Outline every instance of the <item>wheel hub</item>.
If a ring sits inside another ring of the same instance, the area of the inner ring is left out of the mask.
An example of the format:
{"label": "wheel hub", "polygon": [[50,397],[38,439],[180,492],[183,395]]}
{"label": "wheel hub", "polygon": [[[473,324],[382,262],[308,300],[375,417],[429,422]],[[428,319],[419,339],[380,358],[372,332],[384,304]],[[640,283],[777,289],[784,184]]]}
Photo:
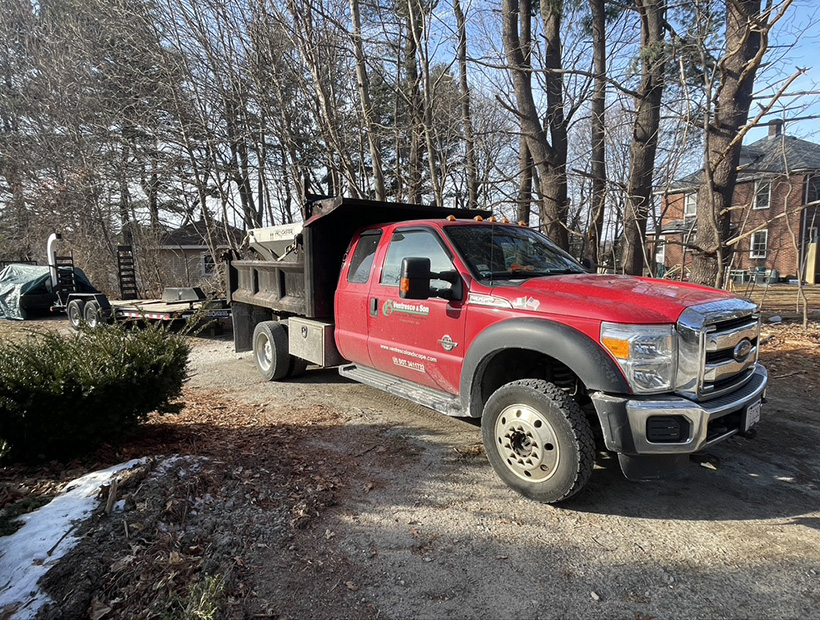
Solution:
{"label": "wheel hub", "polygon": [[526,405],[516,404],[504,409],[499,416],[495,425],[496,447],[499,454],[513,473],[524,480],[531,481],[542,481],[551,477],[554,473],[559,460],[559,451],[554,430],[545,417],[536,410]]}
{"label": "wheel hub", "polygon": [[264,343],[261,347],[258,347],[257,359],[259,364],[262,369],[267,370],[272,363],[273,355],[272,348],[270,340],[262,336]]}

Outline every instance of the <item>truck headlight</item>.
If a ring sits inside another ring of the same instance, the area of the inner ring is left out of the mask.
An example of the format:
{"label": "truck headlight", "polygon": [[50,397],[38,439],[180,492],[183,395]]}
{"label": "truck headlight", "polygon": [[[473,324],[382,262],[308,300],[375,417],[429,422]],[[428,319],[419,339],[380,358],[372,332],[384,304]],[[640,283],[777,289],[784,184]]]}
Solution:
{"label": "truck headlight", "polygon": [[677,368],[677,340],[673,325],[641,325],[619,324],[604,322],[601,327],[601,342],[617,361],[625,375],[634,393],[642,393],[647,394],[674,390]]}

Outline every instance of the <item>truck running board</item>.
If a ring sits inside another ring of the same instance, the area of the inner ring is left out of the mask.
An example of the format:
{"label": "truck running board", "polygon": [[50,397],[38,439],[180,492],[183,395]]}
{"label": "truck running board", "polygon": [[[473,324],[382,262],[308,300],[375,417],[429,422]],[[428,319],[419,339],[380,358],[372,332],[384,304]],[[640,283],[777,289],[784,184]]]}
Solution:
{"label": "truck running board", "polygon": [[340,375],[411,401],[444,414],[452,416],[460,416],[464,415],[459,399],[449,394],[402,379],[390,375],[373,369],[358,366],[353,363],[339,367]]}

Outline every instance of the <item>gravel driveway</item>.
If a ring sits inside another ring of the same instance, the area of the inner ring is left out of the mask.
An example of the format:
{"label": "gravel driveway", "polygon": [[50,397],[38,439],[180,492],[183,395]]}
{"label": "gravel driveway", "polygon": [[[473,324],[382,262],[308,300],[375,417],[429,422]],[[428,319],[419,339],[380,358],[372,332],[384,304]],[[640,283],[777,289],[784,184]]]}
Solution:
{"label": "gravel driveway", "polygon": [[199,342],[193,353],[194,389],[223,389],[226,398],[258,408],[285,422],[293,410],[299,424],[309,423],[311,409],[337,420],[306,441],[301,453],[320,471],[327,464],[344,464],[344,491],[309,529],[297,532],[289,547],[300,560],[284,581],[278,550],[257,549],[252,588],[277,616],[476,617],[817,617],[820,603],[820,473],[817,386],[820,349],[816,335],[801,343],[778,335],[776,329],[766,337],[778,348],[763,355],[772,372],[770,395],[756,440],[733,439],[712,449],[708,466],[692,464],[675,478],[656,483],[634,484],[623,479],[615,459],[601,459],[585,492],[556,508],[518,497],[494,476],[482,452],[479,426],[457,419],[452,419],[369,388],[342,380],[334,371],[311,369],[303,378],[274,384],[259,381],[250,354],[235,355],[228,340]]}

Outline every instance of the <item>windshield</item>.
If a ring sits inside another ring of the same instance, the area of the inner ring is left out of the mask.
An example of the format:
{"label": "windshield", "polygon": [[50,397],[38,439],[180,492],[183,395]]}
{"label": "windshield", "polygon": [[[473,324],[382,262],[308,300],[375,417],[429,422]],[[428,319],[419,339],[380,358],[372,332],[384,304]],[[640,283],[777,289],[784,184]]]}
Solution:
{"label": "windshield", "polygon": [[445,229],[447,234],[472,272],[481,279],[520,279],[541,276],[575,273],[585,273],[584,268],[568,254],[556,246],[542,235],[526,228],[507,225],[478,224],[473,226],[449,226]]}

